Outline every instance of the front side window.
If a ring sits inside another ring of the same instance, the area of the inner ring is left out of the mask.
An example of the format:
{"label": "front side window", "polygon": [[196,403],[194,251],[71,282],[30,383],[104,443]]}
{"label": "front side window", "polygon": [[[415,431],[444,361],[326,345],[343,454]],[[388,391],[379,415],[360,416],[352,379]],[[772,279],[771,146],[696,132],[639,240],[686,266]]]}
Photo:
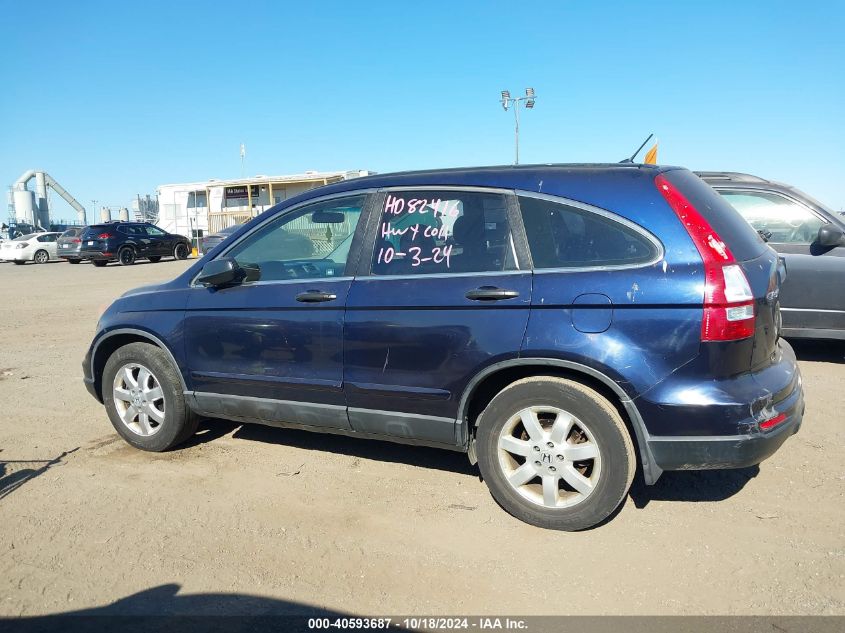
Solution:
{"label": "front side window", "polygon": [[167,234],[164,231],[154,226],[150,225],[145,225],[146,234],[152,236],[163,236]]}
{"label": "front side window", "polygon": [[596,267],[644,264],[654,260],[659,254],[657,246],[644,236],[632,228],[605,216],[573,206],[545,199],[523,196],[519,196],[519,204],[535,269]]}
{"label": "front side window", "polygon": [[503,194],[478,192],[421,190],[415,191],[389,192],[386,196],[377,231],[372,263],[372,274],[380,275],[430,274],[503,271],[518,269],[513,241],[507,215],[507,200]]}
{"label": "front side window", "polygon": [[57,241],[57,234],[45,234],[38,237],[37,241],[44,243],[48,243]]}
{"label": "front side window", "polygon": [[816,239],[819,228],[826,223],[806,207],[786,197],[776,193],[759,191],[720,190],[719,192],[740,214],[744,219],[768,241],[772,243],[812,243]]}
{"label": "front side window", "polygon": [[247,281],[262,281],[325,278],[343,276],[353,237],[367,196],[360,195],[344,198],[338,198],[301,207],[267,224],[238,244],[225,255],[233,258],[248,271]]}

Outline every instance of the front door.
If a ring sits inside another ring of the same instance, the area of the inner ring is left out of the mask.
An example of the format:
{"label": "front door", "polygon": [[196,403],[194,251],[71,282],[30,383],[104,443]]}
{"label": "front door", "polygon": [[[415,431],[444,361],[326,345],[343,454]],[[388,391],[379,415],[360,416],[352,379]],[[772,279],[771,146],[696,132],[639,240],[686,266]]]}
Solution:
{"label": "front door", "polygon": [[153,225],[146,224],[142,227],[149,239],[149,254],[153,256],[168,256],[173,255],[172,248],[172,237],[164,231]]}
{"label": "front door", "polygon": [[515,206],[507,193],[472,190],[393,190],[382,192],[368,232],[367,248],[362,252],[362,266],[350,289],[345,326],[345,362],[344,383],[351,426],[357,431],[453,446],[463,442],[458,412],[460,399],[470,380],[483,368],[499,361],[517,357],[527,322],[531,297],[531,274],[517,255],[512,229]]}
{"label": "front door", "polygon": [[296,208],[263,224],[234,244],[221,255],[234,258],[249,274],[241,285],[220,289],[193,287],[188,301],[184,332],[188,365],[198,408],[206,414],[255,420],[267,423],[280,422],[322,427],[349,428],[343,391],[343,337],[344,305],[352,281],[345,268],[366,195],[331,198]]}
{"label": "front door", "polygon": [[784,336],[813,334],[807,330],[845,330],[845,246],[825,247],[817,243],[818,229],[830,221],[797,201],[777,192],[765,191],[724,189],[719,191],[743,216],[752,226],[767,238],[769,245],[783,257],[786,263],[787,276],[779,294]]}

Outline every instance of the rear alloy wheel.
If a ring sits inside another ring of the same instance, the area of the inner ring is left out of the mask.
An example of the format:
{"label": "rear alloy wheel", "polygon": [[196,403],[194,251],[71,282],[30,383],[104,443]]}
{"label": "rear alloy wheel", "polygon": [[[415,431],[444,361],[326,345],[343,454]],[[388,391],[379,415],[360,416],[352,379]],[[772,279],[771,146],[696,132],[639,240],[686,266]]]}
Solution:
{"label": "rear alloy wheel", "polygon": [[159,262],[161,260],[161,256],[150,256],[148,258],[150,262],[155,263]]}
{"label": "rear alloy wheel", "polygon": [[34,259],[35,263],[39,264],[43,264],[48,262],[50,258],[48,252],[44,250],[39,250],[34,254]]}
{"label": "rear alloy wheel", "polygon": [[22,260],[13,260],[15,265],[24,265],[26,262]]}
{"label": "rear alloy wheel", "polygon": [[135,263],[136,257],[135,253],[133,249],[129,247],[124,247],[126,248],[121,249],[118,255],[119,261],[121,265],[126,266],[132,265]]}
{"label": "rear alloy wheel", "polygon": [[189,251],[187,245],[183,243],[180,243],[175,246],[174,251],[174,258],[178,260],[183,260],[187,259]]}
{"label": "rear alloy wheel", "polygon": [[104,260],[92,260],[93,265],[96,267],[105,267],[108,263],[108,261]]}
{"label": "rear alloy wheel", "polygon": [[512,384],[497,395],[479,417],[476,446],[481,473],[497,502],[512,515],[528,523],[547,528],[572,531],[590,528],[605,520],[619,507],[633,480],[636,462],[633,444],[619,412],[604,397],[579,382],[547,376],[523,379]]}
{"label": "rear alloy wheel", "polygon": [[108,360],[103,371],[101,386],[104,404],[114,428],[131,445],[143,450],[158,452],[167,450],[185,441],[196,432],[198,418],[187,406],[178,372],[162,349],[154,345],[146,343],[133,343],[118,349]]}
{"label": "rear alloy wheel", "polygon": [[80,259],[76,259],[75,258],[71,259],[67,259],[67,261],[71,264],[78,264],[82,261]]}

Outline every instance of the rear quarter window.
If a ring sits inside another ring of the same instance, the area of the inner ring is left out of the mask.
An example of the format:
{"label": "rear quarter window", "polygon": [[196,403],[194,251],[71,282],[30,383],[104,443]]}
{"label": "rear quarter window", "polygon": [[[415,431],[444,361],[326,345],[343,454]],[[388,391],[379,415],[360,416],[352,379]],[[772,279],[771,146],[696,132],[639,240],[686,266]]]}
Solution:
{"label": "rear quarter window", "polygon": [[663,174],[687,199],[711,226],[730,249],[737,261],[746,261],[755,259],[764,253],[768,247],[756,231],[728,202],[706,183],[690,171],[679,169],[666,172]]}
{"label": "rear quarter window", "polygon": [[639,231],[609,217],[561,202],[535,197],[519,196],[519,204],[535,269],[596,267],[637,265],[655,261],[660,253],[658,246]]}

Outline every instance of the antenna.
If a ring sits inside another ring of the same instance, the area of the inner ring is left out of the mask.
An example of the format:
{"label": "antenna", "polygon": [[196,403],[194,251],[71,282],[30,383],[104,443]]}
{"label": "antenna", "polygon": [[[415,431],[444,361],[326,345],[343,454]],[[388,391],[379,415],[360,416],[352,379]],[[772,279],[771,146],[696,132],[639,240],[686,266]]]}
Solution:
{"label": "antenna", "polygon": [[651,133],[633,154],[628,158],[624,159],[619,163],[633,163],[634,159],[645,146],[654,135],[655,134]]}

